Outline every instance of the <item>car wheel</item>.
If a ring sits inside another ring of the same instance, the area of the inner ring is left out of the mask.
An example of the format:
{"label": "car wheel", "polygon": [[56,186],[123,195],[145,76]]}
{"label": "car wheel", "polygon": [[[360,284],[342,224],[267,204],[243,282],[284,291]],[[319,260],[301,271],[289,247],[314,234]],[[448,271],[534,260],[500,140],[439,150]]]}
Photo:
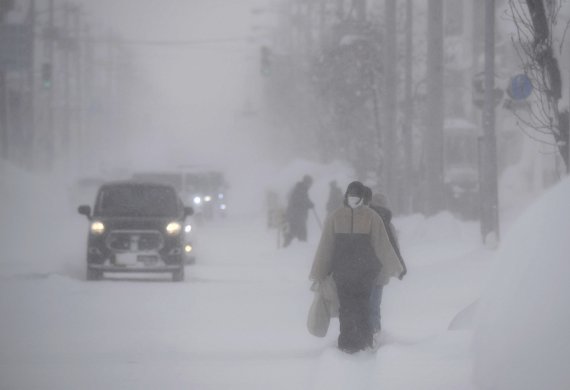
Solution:
{"label": "car wheel", "polygon": [[101,271],[88,268],[87,269],[86,278],[88,281],[92,281],[101,280],[103,276],[103,274]]}
{"label": "car wheel", "polygon": [[180,269],[172,273],[172,278],[173,282],[180,282],[184,280],[184,267],[180,267]]}

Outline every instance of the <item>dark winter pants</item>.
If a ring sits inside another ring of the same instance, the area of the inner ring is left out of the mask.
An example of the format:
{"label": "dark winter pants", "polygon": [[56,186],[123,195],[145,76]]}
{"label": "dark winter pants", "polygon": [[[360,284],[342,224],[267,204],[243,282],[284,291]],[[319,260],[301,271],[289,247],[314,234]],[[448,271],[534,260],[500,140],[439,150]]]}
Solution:
{"label": "dark winter pants", "polygon": [[372,331],[375,333],[381,330],[381,312],[380,307],[382,298],[383,286],[381,285],[376,285],[372,288],[372,292],[370,298],[370,326],[372,327]]}
{"label": "dark winter pants", "polygon": [[285,236],[283,246],[286,247],[290,244],[294,237],[298,239],[298,240],[303,242],[307,241],[307,228],[305,219],[295,218],[297,219],[291,219],[288,224],[288,228],[286,232],[285,231]]}
{"label": "dark winter pants", "polygon": [[370,322],[370,296],[371,290],[367,290],[356,293],[337,285],[340,306],[339,311],[340,333],[338,341],[339,349],[349,353],[353,353],[367,348],[372,346],[372,328]]}

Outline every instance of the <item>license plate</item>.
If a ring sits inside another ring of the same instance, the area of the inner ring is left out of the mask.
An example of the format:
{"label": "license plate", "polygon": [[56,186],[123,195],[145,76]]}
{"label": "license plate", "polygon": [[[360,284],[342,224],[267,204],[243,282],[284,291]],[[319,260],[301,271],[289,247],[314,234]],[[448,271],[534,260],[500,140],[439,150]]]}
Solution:
{"label": "license plate", "polygon": [[158,257],[153,255],[138,255],[137,257],[137,261],[145,265],[146,266],[156,266],[158,263]]}
{"label": "license plate", "polygon": [[117,254],[115,258],[114,262],[112,262],[113,265],[121,267],[132,267],[137,265],[137,260],[135,256],[133,254],[129,253],[123,253],[121,254]]}

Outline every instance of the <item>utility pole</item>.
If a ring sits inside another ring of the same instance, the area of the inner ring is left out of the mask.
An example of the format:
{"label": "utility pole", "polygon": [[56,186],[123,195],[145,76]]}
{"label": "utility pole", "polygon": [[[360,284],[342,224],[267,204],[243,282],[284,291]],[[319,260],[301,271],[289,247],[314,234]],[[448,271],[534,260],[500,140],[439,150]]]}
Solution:
{"label": "utility pole", "polygon": [[74,148],[74,165],[79,165],[81,168],[81,164],[83,153],[83,140],[84,136],[83,119],[83,88],[82,67],[81,34],[80,9],[78,5],[75,5],[72,10],[73,18],[73,43],[74,54],[75,92],[74,90],[75,97],[74,101],[75,107],[74,112],[75,116],[74,126],[75,138],[76,142]]}
{"label": "utility pole", "polygon": [[35,79],[35,44],[36,22],[36,0],[30,0],[29,13],[28,15],[29,31],[31,43],[31,61],[28,70],[28,81],[29,91],[26,99],[28,106],[28,116],[27,127],[29,136],[28,143],[25,147],[25,161],[30,167],[34,167],[37,162],[36,158],[37,154],[36,143],[37,138],[36,129],[35,107],[36,93],[37,95]]}
{"label": "utility pole", "polygon": [[106,110],[109,128],[114,132],[120,130],[116,127],[115,118],[115,108],[116,100],[115,102],[116,82],[116,51],[115,38],[113,32],[108,32],[107,51],[107,77]]}
{"label": "utility pole", "polygon": [[443,0],[428,0],[428,24],[427,61],[427,81],[426,130],[424,140],[426,147],[425,174],[426,201],[427,199],[426,210],[427,215],[433,215],[444,209],[444,194],[443,190],[444,180],[444,160],[443,137],[444,117],[445,113],[444,106],[444,90],[443,86],[444,78],[443,43],[444,38],[443,29]]}
{"label": "utility pole", "polygon": [[[4,68],[0,68],[0,158],[8,160],[9,142],[8,116],[7,103],[7,84],[6,71]],[[8,1],[0,0],[0,23],[3,24],[5,20],[6,14],[10,11],[11,6]]]}
{"label": "utility pole", "polygon": [[44,60],[44,64],[49,70],[49,85],[44,86],[46,96],[45,107],[45,111],[46,119],[45,126],[42,126],[41,132],[42,132],[40,145],[42,150],[41,159],[41,164],[49,170],[53,167],[55,152],[55,145],[57,138],[54,128],[54,106],[53,102],[54,94],[53,74],[54,64],[54,41],[56,36],[54,21],[54,0],[49,0],[47,13],[48,15],[47,25],[44,32],[44,51],[45,55]]}
{"label": "utility pole", "polygon": [[482,119],[483,125],[483,148],[482,152],[483,162],[482,188],[483,204],[482,227],[483,241],[492,240],[498,241],[500,237],[499,232],[498,189],[498,176],[495,123],[494,72],[495,48],[495,0],[486,0],[485,5],[485,56],[484,85],[485,87]]}
{"label": "utility pole", "polygon": [[384,58],[384,103],[385,109],[384,113],[385,123],[383,127],[383,158],[381,170],[383,170],[385,183],[380,183],[384,186],[389,202],[397,209],[401,209],[400,205],[395,202],[399,200],[399,192],[395,180],[395,174],[397,154],[395,147],[397,104],[397,46],[396,27],[397,23],[396,0],[385,0],[385,5]]}
{"label": "utility pole", "polygon": [[83,79],[84,86],[83,90],[84,102],[84,126],[83,140],[84,152],[88,156],[92,145],[93,137],[92,132],[93,128],[92,123],[93,88],[94,69],[93,71],[94,62],[93,46],[90,27],[85,25],[84,36],[85,41],[84,60],[84,66]]}
{"label": "utility pole", "polygon": [[403,129],[405,176],[403,194],[405,201],[403,207],[403,211],[407,213],[412,212],[413,195],[414,191],[413,186],[413,129],[414,107],[413,92],[413,0],[406,0],[406,21],[405,54],[405,79],[404,94],[405,102],[403,124]]}
{"label": "utility pole", "polygon": [[63,121],[62,142],[62,151],[63,163],[66,168],[70,166],[70,161],[72,142],[71,126],[70,81],[71,76],[70,71],[70,7],[69,3],[64,3],[63,10],[63,43],[62,47],[63,53],[63,107],[62,119]]}
{"label": "utility pole", "polygon": [[[54,86],[52,81],[52,83],[47,90],[46,112],[47,116],[46,127],[44,128],[45,156],[45,162],[48,168],[49,169],[53,167],[55,154],[55,145],[59,135],[55,133],[54,124]],[[55,33],[54,16],[54,0],[48,0],[48,23],[46,33],[45,41],[46,61],[51,70],[51,76],[53,80],[54,58],[54,43],[56,32]]]}

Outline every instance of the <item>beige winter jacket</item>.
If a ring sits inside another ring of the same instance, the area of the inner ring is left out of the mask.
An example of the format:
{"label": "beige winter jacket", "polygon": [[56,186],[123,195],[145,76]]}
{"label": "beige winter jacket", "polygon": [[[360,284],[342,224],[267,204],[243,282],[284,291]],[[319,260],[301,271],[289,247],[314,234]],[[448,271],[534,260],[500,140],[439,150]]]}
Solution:
{"label": "beige winter jacket", "polygon": [[[375,212],[367,206],[359,206],[353,210],[354,215],[351,215],[352,209],[346,206],[337,210],[327,217],[324,225],[322,234],[312,267],[310,274],[310,280],[321,282],[331,273],[335,234],[340,233],[353,233],[370,234],[370,241],[377,257],[382,264],[381,272],[377,280],[377,284],[384,285],[389,282],[390,277],[397,277],[402,273],[403,268],[389,240],[387,232],[381,217]],[[353,225],[351,228],[351,221]]]}

